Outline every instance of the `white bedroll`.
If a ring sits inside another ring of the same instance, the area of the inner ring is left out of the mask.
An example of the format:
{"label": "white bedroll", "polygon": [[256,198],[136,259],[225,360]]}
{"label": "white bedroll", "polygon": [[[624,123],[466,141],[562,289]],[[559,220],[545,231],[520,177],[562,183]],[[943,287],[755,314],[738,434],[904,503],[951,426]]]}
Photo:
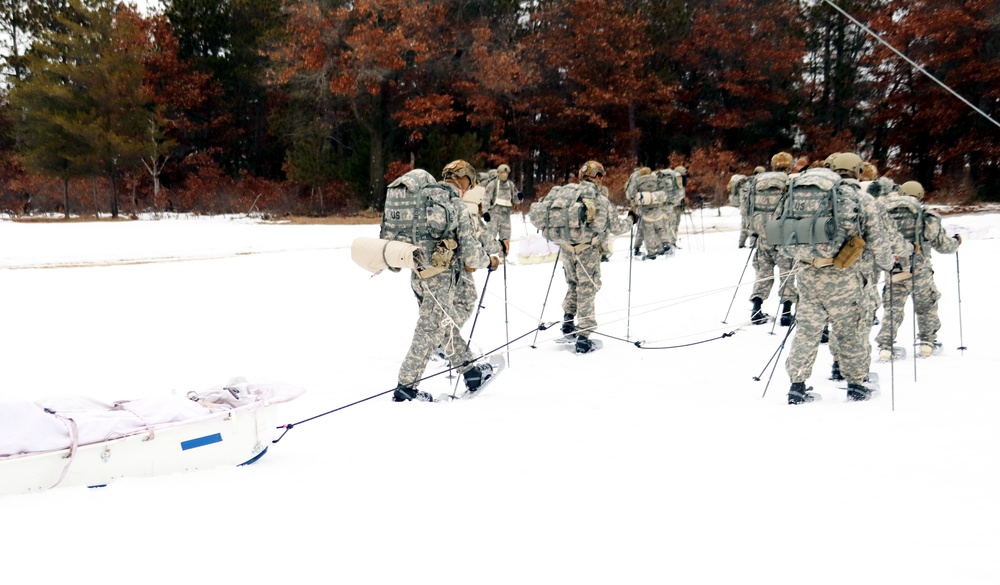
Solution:
{"label": "white bedroll", "polygon": [[239,379],[205,392],[189,393],[189,397],[172,396],[121,402],[109,405],[73,398],[31,403],[0,404],[0,495],[42,491],[58,486],[102,486],[122,477],[144,477],[228,465],[241,465],[253,462],[265,453],[275,434],[277,423],[277,404],[297,398],[305,390],[278,384],[252,384]]}

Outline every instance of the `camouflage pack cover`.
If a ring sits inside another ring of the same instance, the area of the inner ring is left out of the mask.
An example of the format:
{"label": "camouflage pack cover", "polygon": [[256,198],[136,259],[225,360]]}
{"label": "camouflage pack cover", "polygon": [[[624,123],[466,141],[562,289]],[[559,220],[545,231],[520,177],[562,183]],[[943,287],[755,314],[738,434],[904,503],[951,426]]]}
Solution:
{"label": "camouflage pack cover", "polygon": [[920,201],[910,196],[893,194],[881,198],[880,202],[894,222],[899,232],[908,243],[916,243],[923,233],[925,214],[924,208]]}
{"label": "camouflage pack cover", "polygon": [[778,204],[775,218],[766,222],[765,237],[766,245],[777,248],[783,254],[798,260],[810,260],[816,258],[834,258],[851,236],[859,235],[859,223],[860,205],[858,193],[833,173],[825,172],[807,172],[791,180],[785,196]]}
{"label": "camouflage pack cover", "polygon": [[761,173],[753,177],[750,187],[749,210],[751,214],[770,214],[774,212],[779,202],[784,194],[789,182],[789,176],[783,172],[774,171]]}
{"label": "camouflage pack cover", "polygon": [[546,196],[531,205],[529,212],[529,218],[534,226],[539,229],[547,239],[558,244],[573,245],[592,242],[607,229],[607,226],[596,225],[596,221],[587,222],[587,207],[583,200],[589,199],[595,202],[599,196],[596,185],[588,182],[582,182],[553,187]]}
{"label": "camouflage pack cover", "polygon": [[397,179],[387,188],[385,208],[380,229],[380,239],[405,242],[420,247],[429,259],[435,243],[454,231],[459,223],[455,210],[465,210],[456,189],[450,185],[434,181],[433,176],[423,170],[415,169]]}

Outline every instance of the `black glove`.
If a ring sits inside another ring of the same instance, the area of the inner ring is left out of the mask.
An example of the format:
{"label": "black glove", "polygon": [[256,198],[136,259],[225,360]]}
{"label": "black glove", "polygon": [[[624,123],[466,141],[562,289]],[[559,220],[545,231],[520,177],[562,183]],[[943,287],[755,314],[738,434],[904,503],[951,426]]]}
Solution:
{"label": "black glove", "polygon": [[490,219],[491,217],[489,212],[484,212],[483,215],[483,219],[486,223],[490,223]]}
{"label": "black glove", "polygon": [[633,224],[633,225],[638,223],[640,217],[636,214],[634,210],[630,210],[626,213],[628,218]]}

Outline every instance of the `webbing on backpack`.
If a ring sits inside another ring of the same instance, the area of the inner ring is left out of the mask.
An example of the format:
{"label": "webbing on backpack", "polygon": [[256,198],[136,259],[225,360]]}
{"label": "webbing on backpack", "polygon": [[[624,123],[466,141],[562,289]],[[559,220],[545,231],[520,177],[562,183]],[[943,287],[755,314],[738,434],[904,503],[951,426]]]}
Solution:
{"label": "webbing on backpack", "polygon": [[800,259],[823,257],[833,257],[846,240],[849,233],[842,226],[842,211],[840,207],[840,190],[843,179],[807,174],[792,180],[781,204],[781,215],[767,223],[765,236],[768,245],[781,247],[786,255]]}

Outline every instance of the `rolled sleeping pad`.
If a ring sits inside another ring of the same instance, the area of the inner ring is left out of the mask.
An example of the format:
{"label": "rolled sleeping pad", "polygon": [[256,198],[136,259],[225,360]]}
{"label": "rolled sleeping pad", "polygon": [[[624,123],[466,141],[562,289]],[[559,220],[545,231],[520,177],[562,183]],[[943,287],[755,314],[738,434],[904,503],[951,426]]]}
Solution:
{"label": "rolled sleeping pad", "polygon": [[408,268],[416,271],[417,264],[415,256],[419,250],[418,246],[398,241],[391,241],[374,238],[361,237],[354,240],[351,247],[352,260],[361,267],[374,274],[378,274],[387,268],[395,272],[403,268]]}

